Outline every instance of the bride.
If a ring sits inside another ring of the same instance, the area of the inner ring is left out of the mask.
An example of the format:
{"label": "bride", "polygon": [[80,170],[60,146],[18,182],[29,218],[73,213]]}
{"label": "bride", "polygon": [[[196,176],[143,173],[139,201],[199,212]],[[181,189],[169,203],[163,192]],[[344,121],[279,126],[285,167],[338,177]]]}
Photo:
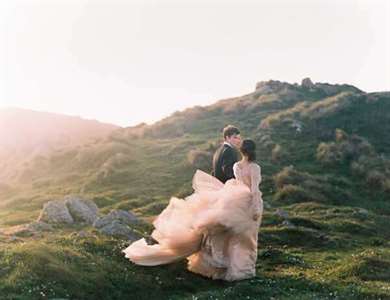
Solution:
{"label": "bride", "polygon": [[258,231],[261,223],[263,208],[262,194],[258,187],[261,181],[261,167],[255,163],[255,144],[250,138],[242,141],[240,149],[243,159],[233,165],[235,179],[230,179],[224,184],[216,178],[198,169],[193,178],[193,185],[194,193],[184,199],[172,197],[168,205],[153,222],[155,228],[151,235],[158,243],[149,246],[144,238],[134,242],[122,251],[128,259],[138,265],[151,266],[166,264],[185,258],[188,260],[188,270],[210,278],[231,281],[250,278],[256,275],[255,267],[257,256]]}

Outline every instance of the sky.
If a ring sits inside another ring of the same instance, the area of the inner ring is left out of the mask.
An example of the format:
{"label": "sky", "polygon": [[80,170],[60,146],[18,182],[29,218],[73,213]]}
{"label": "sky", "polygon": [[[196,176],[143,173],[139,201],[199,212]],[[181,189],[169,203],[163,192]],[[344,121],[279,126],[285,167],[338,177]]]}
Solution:
{"label": "sky", "polygon": [[124,126],[132,126],[141,122],[152,123],[176,111],[197,105],[207,105],[221,99],[244,95],[253,91],[257,82],[273,79],[298,84],[303,78],[310,77],[313,82],[344,83],[351,84],[367,92],[390,90],[390,1],[382,0],[179,0],[140,1],[88,0],[2,0],[0,6],[0,108],[15,107],[66,114]]}

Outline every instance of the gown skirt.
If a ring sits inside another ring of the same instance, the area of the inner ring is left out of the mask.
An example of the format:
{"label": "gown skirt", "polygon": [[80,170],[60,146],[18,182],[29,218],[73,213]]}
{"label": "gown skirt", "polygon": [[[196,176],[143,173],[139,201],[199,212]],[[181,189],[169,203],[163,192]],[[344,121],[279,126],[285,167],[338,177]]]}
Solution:
{"label": "gown skirt", "polygon": [[221,279],[230,281],[248,278],[255,276],[255,268],[257,253],[258,232],[261,220],[253,221],[253,201],[261,201],[262,209],[262,198],[254,200],[248,186],[235,179],[230,179],[224,184],[214,177],[200,170],[196,170],[192,183],[194,193],[184,199],[172,197],[167,206],[157,217],[153,222],[154,228],[151,237],[159,243],[151,245],[147,244],[144,238],[135,241],[122,251],[129,260],[136,264],[146,266],[153,266],[166,264],[186,258],[188,262],[188,270],[215,279]]}

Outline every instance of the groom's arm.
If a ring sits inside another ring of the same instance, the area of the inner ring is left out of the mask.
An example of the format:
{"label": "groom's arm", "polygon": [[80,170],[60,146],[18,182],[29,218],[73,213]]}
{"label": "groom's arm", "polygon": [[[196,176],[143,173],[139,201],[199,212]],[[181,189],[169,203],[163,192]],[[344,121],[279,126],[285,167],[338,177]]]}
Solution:
{"label": "groom's arm", "polygon": [[230,180],[229,179],[235,178],[233,168],[234,163],[237,162],[237,158],[232,149],[228,148],[223,154],[222,165],[222,169],[225,175],[226,180]]}

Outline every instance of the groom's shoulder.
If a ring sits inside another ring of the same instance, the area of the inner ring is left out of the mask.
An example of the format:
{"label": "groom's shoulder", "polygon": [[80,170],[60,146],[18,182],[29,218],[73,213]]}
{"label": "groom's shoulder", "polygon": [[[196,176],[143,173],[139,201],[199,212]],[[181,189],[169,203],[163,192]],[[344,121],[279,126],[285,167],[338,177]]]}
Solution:
{"label": "groom's shoulder", "polygon": [[223,152],[228,151],[230,147],[227,145],[223,143],[224,144],[219,145],[216,151],[217,152]]}
{"label": "groom's shoulder", "polygon": [[225,144],[223,146],[223,151],[226,153],[232,154],[233,152],[233,154],[236,153],[236,150],[229,146]]}

